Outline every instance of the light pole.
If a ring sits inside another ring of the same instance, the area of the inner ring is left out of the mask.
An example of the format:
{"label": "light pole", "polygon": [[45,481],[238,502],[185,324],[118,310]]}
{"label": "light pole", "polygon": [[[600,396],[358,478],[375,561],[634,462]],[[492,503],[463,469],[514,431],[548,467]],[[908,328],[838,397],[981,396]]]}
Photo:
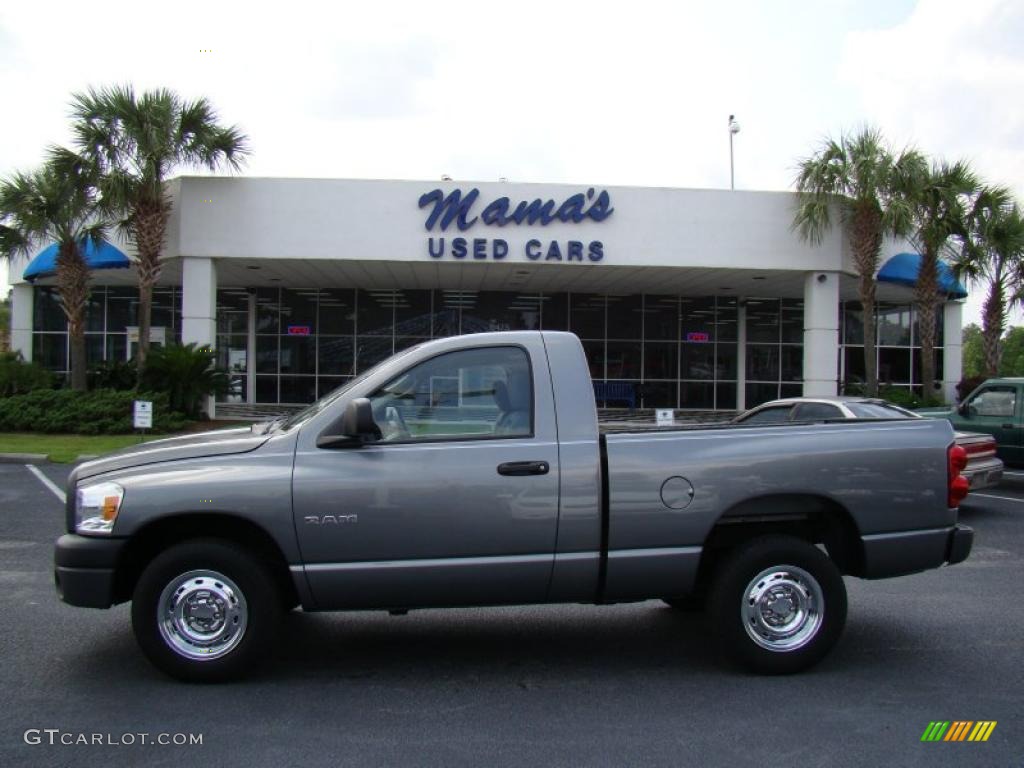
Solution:
{"label": "light pole", "polygon": [[734,166],[733,143],[733,136],[740,131],[739,123],[735,120],[735,115],[730,114],[728,122],[729,136],[730,162],[730,189],[734,190]]}

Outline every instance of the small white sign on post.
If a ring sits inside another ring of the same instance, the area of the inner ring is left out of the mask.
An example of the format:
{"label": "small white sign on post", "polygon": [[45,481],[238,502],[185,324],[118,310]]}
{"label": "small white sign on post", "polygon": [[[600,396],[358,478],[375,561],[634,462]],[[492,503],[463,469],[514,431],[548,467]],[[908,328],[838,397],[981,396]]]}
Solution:
{"label": "small white sign on post", "polygon": [[152,429],[152,401],[134,401],[134,429]]}
{"label": "small white sign on post", "polygon": [[655,409],[656,423],[658,425],[673,425],[675,422],[673,409]]}

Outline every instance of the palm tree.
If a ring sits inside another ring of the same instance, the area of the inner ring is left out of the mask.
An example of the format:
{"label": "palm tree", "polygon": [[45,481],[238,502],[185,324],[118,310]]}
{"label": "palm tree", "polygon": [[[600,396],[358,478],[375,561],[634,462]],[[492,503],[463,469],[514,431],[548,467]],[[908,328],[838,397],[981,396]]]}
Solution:
{"label": "palm tree", "polygon": [[121,219],[121,228],[129,242],[135,245],[139,288],[139,343],[137,360],[141,377],[148,353],[153,288],[161,273],[161,257],[172,207],[166,188],[166,180],[179,167],[205,168],[212,171],[224,166],[237,171],[248,153],[247,138],[235,126],[221,126],[212,105],[204,98],[187,102],[166,88],[147,91],[138,96],[129,84],[75,94],[72,98],[73,131],[78,149],[96,165],[100,178],[100,189],[106,206]]}
{"label": "palm tree", "polygon": [[835,140],[826,139],[815,154],[801,162],[796,182],[797,202],[793,226],[806,241],[818,246],[832,225],[833,209],[838,207],[841,222],[845,231],[859,278],[859,294],[863,312],[864,349],[867,395],[877,395],[877,374],[875,316],[876,275],[879,268],[881,245],[885,236],[905,236],[911,231],[912,223],[908,185],[924,164],[924,158],[915,150],[908,147],[895,156],[877,129],[865,128],[858,133]]}
{"label": "palm tree", "polygon": [[981,183],[968,164],[962,161],[950,163],[939,159],[927,167],[914,184],[913,214],[916,231],[913,238],[921,255],[920,267],[914,290],[920,340],[921,378],[925,400],[933,400],[936,374],[935,355],[935,344],[937,333],[936,311],[945,298],[939,283],[939,259],[943,255],[955,256],[951,241],[955,237],[965,237],[970,204],[980,191]]}
{"label": "palm tree", "polygon": [[0,256],[7,259],[19,254],[29,254],[39,243],[56,242],[58,246],[56,265],[56,282],[62,308],[67,318],[71,361],[71,387],[82,392],[87,388],[87,369],[85,339],[85,314],[89,291],[89,268],[83,253],[86,242],[91,239],[96,246],[105,242],[107,223],[99,211],[94,182],[89,165],[66,150],[54,149],[48,162],[32,173],[17,173],[0,183]]}
{"label": "palm tree", "polygon": [[981,333],[985,376],[993,377],[998,375],[1001,353],[1001,340],[1005,329],[1007,309],[1024,301],[1024,270],[1021,265],[1024,254],[1024,215],[1005,187],[986,187],[977,196],[968,214],[961,252],[952,267],[958,278],[965,277],[974,282],[987,282],[988,290],[982,313],[983,327]]}

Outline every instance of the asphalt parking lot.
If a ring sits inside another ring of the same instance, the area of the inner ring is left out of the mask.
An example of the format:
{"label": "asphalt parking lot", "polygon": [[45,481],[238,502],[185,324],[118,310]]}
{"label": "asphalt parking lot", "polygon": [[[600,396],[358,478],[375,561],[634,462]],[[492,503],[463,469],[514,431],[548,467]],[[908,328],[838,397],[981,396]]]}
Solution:
{"label": "asphalt parking lot", "polygon": [[[377,614],[290,614],[276,661],[254,679],[224,686],[194,686],[171,681],[149,666],[135,646],[126,605],[107,611],[71,608],[57,601],[52,582],[52,542],[63,530],[62,506],[54,494],[22,464],[0,466],[0,648],[4,657],[0,674],[0,765],[88,765],[403,765],[940,766],[945,764],[1024,767],[1024,470],[964,504],[961,519],[977,530],[971,559],[955,567],[882,582],[849,581],[850,609],[846,634],[830,657],[809,673],[787,678],[751,677],[721,665],[705,636],[702,616],[680,615],[656,602],[610,607],[566,606],[414,612],[401,618]],[[998,721],[986,743],[921,743],[922,732],[932,720]],[[126,744],[128,734],[201,735],[202,745]],[[68,466],[41,465],[41,471],[62,486]],[[61,745],[97,733],[113,743]]]}

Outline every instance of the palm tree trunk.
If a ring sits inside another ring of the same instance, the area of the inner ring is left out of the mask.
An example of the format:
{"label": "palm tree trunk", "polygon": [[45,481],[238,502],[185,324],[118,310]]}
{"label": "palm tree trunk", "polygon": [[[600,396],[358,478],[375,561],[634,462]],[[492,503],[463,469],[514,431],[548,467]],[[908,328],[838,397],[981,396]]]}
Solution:
{"label": "palm tree trunk", "polygon": [[983,325],[982,336],[986,376],[991,377],[997,376],[1001,357],[1000,341],[1003,333],[1005,322],[1005,306],[1004,289],[1001,278],[997,277],[990,285],[989,293],[983,308]]}
{"label": "palm tree trunk", "polygon": [[70,354],[70,382],[72,390],[85,392],[87,388],[87,367],[85,337],[85,314],[89,293],[89,272],[87,264],[77,244],[73,243],[61,243],[56,263],[57,269],[56,282],[63,310],[67,319]]}
{"label": "palm tree trunk", "polygon": [[874,276],[862,275],[860,285],[860,297],[862,308],[862,321],[864,338],[865,374],[865,394],[871,397],[876,397],[878,393],[877,358],[876,349],[875,308],[876,282]]}
{"label": "palm tree trunk", "polygon": [[161,273],[160,255],[164,243],[169,215],[169,203],[161,201],[140,207],[133,218],[133,239],[137,249],[137,259],[136,266],[138,274],[139,296],[139,315],[138,319],[139,339],[137,358],[139,380],[141,384],[149,349],[153,288]]}
{"label": "palm tree trunk", "polygon": [[876,206],[867,205],[858,207],[853,218],[850,241],[853,258],[860,280],[859,290],[863,314],[865,378],[866,395],[877,396],[878,389],[875,318],[876,273],[878,269],[879,256],[881,245],[881,213]]}
{"label": "palm tree trunk", "polygon": [[937,333],[936,317],[938,302],[938,259],[936,249],[926,246],[923,250],[920,267],[915,289],[918,312],[918,324],[920,339],[921,381],[923,388],[923,396],[926,402],[934,398],[936,393],[934,385],[936,374],[935,345]]}

